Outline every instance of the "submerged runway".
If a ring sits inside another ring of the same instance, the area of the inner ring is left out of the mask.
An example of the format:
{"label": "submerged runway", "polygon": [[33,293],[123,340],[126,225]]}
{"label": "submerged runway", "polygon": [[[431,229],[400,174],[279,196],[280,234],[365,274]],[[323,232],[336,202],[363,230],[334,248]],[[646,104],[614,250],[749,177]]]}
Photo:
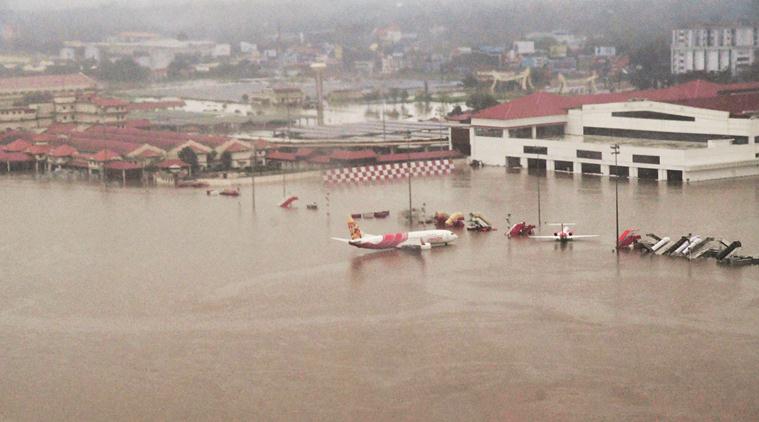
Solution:
{"label": "submerged runway", "polygon": [[[253,212],[249,186],[236,198],[208,197],[203,190],[118,188],[0,177],[0,419],[91,419],[420,420],[759,419],[759,267],[722,268],[712,260],[692,261],[614,252],[614,184],[606,178],[557,175],[542,177],[488,168],[480,170],[461,169],[450,177],[413,180],[414,205],[432,212],[480,211],[500,230],[484,234],[461,231],[454,245],[422,252],[356,250],[329,238],[347,236],[346,218],[349,213],[391,209],[388,219],[357,220],[364,232],[378,234],[408,229],[398,214],[408,204],[406,183],[331,188],[326,208],[326,191],[319,181],[288,182],[287,191],[300,197],[299,209],[280,210],[282,185],[257,185],[257,209]],[[637,181],[620,183],[620,225],[675,238],[688,232],[742,241],[745,253],[759,256],[759,178],[675,186]],[[601,234],[601,238],[565,245],[504,237],[506,214],[535,223],[539,179],[544,222],[575,221],[578,233]],[[305,203],[318,202],[319,211],[306,210]]]}

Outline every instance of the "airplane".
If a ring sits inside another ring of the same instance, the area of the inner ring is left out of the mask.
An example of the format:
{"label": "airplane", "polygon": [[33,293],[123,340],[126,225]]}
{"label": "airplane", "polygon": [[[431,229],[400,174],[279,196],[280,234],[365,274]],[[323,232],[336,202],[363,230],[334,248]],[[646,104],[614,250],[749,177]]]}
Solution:
{"label": "airplane", "polygon": [[553,240],[561,242],[565,242],[570,241],[577,239],[592,238],[599,237],[599,235],[575,235],[573,231],[569,227],[575,225],[575,223],[552,223],[551,226],[561,226],[561,230],[552,234],[554,235],[548,236],[533,236],[530,238],[541,240]]}
{"label": "airplane", "polygon": [[458,236],[452,232],[447,230],[431,230],[404,232],[376,235],[364,234],[353,219],[350,216],[347,223],[351,238],[347,239],[333,237],[332,239],[346,243],[358,248],[379,250],[388,249],[428,250],[435,246],[446,246],[456,240]]}
{"label": "airplane", "polygon": [[627,229],[619,236],[617,242],[617,249],[622,249],[627,248],[634,245],[641,239],[640,235],[635,232],[639,230],[635,228]]}

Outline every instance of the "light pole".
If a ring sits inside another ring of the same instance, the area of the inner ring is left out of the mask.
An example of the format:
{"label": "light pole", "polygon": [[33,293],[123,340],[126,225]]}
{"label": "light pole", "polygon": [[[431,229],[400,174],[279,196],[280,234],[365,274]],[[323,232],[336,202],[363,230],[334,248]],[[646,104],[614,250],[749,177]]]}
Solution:
{"label": "light pole", "polygon": [[410,146],[411,139],[411,135],[410,131],[406,131],[407,161],[408,188],[409,212],[409,221],[410,229],[413,229],[413,214],[412,210],[411,175],[411,150]]}
{"label": "light pole", "polygon": [[540,184],[540,156],[536,154],[536,163],[535,161],[536,169],[537,192],[538,219],[538,227],[540,228],[542,223],[541,222],[541,207]]}
{"label": "light pole", "polygon": [[615,247],[615,251],[618,251],[619,243],[619,215],[618,192],[619,169],[618,164],[618,156],[620,152],[620,148],[619,144],[615,144],[611,146],[612,154],[614,157],[614,164],[615,172],[614,176],[615,180],[615,220],[616,226]]}
{"label": "light pole", "polygon": [[256,207],[255,180],[255,170],[257,158],[256,153],[255,141],[251,141],[251,159],[250,159],[252,190],[252,207],[254,211]]}

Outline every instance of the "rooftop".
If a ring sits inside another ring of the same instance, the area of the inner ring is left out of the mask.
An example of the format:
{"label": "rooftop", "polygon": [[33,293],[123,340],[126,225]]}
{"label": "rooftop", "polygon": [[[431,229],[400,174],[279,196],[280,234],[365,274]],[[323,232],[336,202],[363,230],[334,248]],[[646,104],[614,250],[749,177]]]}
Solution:
{"label": "rooftop", "polygon": [[[698,104],[693,106],[732,112],[759,109],[759,82],[732,84],[719,84],[701,80],[696,80],[667,88],[613,93],[567,96],[544,92],[538,92],[476,112],[472,117],[476,119],[509,120],[560,115],[567,115],[567,110],[585,105],[613,103],[634,100],[648,100],[687,105]],[[744,99],[736,100],[739,95],[746,95]]]}
{"label": "rooftop", "polygon": [[65,89],[93,89],[97,87],[97,82],[84,74],[78,73],[79,74],[57,75],[48,75],[4,78],[0,78],[0,92],[37,91]]}

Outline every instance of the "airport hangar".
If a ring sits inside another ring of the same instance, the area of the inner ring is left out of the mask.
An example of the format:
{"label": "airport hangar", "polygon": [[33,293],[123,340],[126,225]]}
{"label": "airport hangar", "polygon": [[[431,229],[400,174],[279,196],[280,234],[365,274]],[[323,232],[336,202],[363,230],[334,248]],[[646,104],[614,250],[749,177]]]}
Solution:
{"label": "airport hangar", "polygon": [[[759,82],[734,84],[719,84],[698,80],[663,89],[574,96],[564,96],[543,92],[536,93],[480,111],[472,116],[470,129],[471,160],[478,160],[487,165],[505,166],[515,168],[543,168],[547,170],[583,174],[614,175],[643,179],[696,181],[759,175]],[[619,144],[616,167],[612,147]]]}

